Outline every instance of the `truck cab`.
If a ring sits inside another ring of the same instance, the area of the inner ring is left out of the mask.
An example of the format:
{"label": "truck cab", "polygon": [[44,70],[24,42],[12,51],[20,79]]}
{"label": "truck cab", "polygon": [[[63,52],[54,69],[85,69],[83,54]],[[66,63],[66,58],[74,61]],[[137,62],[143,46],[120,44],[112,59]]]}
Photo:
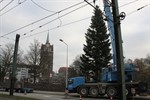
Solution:
{"label": "truck cab", "polygon": [[68,80],[68,90],[70,93],[73,92],[77,92],[78,85],[79,86],[85,84],[85,77],[83,76],[78,76],[80,77],[76,77],[70,78]]}

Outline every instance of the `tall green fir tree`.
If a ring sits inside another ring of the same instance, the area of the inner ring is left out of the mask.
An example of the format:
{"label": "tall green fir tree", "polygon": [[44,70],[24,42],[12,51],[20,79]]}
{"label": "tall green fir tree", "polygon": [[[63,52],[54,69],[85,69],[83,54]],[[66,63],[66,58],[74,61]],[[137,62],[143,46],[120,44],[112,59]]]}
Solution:
{"label": "tall green fir tree", "polygon": [[112,58],[112,54],[109,52],[111,51],[110,46],[111,44],[109,36],[110,36],[107,32],[107,28],[105,24],[104,19],[102,12],[99,8],[97,5],[95,10],[94,8],[94,14],[91,19],[91,23],[88,29],[86,34],[85,32],[86,44],[84,44],[84,49],[83,47],[84,54],[80,57],[81,61],[81,65],[80,68],[83,74],[87,77],[88,77],[89,71],[95,72],[93,77],[96,82],[101,81],[101,75],[102,69],[103,67],[107,67],[110,62],[110,61]]}

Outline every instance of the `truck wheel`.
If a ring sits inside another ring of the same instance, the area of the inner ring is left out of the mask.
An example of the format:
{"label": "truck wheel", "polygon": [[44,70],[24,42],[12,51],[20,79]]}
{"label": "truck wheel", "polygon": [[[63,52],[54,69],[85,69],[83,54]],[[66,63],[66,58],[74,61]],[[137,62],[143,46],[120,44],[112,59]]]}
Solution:
{"label": "truck wheel", "polygon": [[134,88],[128,88],[128,92],[127,97],[135,96],[136,94],[136,92]]}
{"label": "truck wheel", "polygon": [[80,92],[80,96],[81,94],[84,98],[85,97],[88,95],[88,89],[85,87],[80,87],[79,94]]}
{"label": "truck wheel", "polygon": [[109,97],[115,97],[117,93],[117,91],[115,87],[108,87],[106,92]]}
{"label": "truck wheel", "polygon": [[125,90],[126,95],[130,94],[129,93],[128,89]]}
{"label": "truck wheel", "polygon": [[136,92],[135,88],[131,88],[131,91],[132,95],[136,96]]}
{"label": "truck wheel", "polygon": [[99,93],[98,88],[94,87],[91,87],[89,91],[89,94],[93,97],[97,97]]}

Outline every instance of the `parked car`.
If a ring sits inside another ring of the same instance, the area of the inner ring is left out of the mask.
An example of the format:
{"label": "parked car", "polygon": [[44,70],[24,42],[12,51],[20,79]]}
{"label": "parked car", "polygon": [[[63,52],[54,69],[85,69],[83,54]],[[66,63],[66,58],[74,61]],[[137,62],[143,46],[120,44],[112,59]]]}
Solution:
{"label": "parked car", "polygon": [[15,92],[24,93],[24,92],[29,93],[33,93],[33,88],[17,88],[16,87]]}
{"label": "parked car", "polygon": [[[10,88],[6,87],[8,88],[4,88],[4,91],[9,92],[10,92]],[[15,93],[16,89],[16,88],[14,88],[13,90]]]}
{"label": "parked car", "polygon": [[148,89],[147,93],[150,95],[150,89]]}
{"label": "parked car", "polygon": [[0,87],[0,91],[5,91],[5,88],[1,86]]}

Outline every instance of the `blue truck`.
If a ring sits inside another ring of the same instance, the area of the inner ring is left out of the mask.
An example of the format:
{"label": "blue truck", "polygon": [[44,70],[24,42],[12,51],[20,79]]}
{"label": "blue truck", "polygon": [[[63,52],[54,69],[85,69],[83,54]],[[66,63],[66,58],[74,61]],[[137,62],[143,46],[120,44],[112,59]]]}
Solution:
{"label": "blue truck", "polygon": [[[91,76],[91,81],[87,81],[87,77],[83,76],[75,77],[68,79],[68,86],[67,88],[69,92],[73,92],[78,93],[83,96],[89,96],[96,97],[100,95],[101,96],[107,95],[109,97],[114,97],[118,95],[119,91],[118,76],[116,60],[116,50],[115,37],[114,26],[113,19],[109,3],[109,0],[103,0],[104,6],[104,10],[106,17],[107,24],[111,35],[111,41],[113,53],[113,65],[108,67],[104,67],[102,70],[100,82],[95,82],[94,79],[93,80]],[[133,78],[134,74],[136,71],[136,67],[131,63],[126,63],[128,64],[124,64],[125,82],[126,87],[125,92],[127,96],[132,96],[138,94],[140,94],[140,92],[144,92],[148,90],[147,89],[146,84],[137,82],[133,82]],[[91,74],[90,72],[89,75]]]}
{"label": "blue truck", "polygon": [[[100,95],[101,96],[107,95],[109,97],[114,97],[118,95],[119,91],[118,92],[119,86],[117,80],[117,72],[116,68],[111,67],[109,68],[104,68],[102,69],[101,78],[101,82],[97,82],[91,81],[92,82],[87,82],[86,77],[82,76],[75,77],[71,78],[68,79],[68,88],[69,92],[78,93],[83,96],[85,97],[88,96],[96,97]],[[136,71],[136,69],[134,65],[132,64],[125,64],[124,67],[125,67],[125,71],[126,91],[126,95],[128,96],[132,96],[140,93],[141,90],[146,91],[146,86],[143,85],[143,83],[135,82],[131,81],[133,80],[133,76]],[[145,87],[144,89],[142,88]]]}

